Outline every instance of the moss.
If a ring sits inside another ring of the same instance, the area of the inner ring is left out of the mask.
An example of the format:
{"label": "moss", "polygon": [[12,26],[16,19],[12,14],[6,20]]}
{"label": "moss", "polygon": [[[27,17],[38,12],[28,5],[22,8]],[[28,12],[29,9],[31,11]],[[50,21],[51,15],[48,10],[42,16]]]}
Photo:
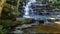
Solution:
{"label": "moss", "polygon": [[34,21],[34,19],[24,18],[26,19],[22,19],[18,22],[21,24],[27,24],[35,22]]}

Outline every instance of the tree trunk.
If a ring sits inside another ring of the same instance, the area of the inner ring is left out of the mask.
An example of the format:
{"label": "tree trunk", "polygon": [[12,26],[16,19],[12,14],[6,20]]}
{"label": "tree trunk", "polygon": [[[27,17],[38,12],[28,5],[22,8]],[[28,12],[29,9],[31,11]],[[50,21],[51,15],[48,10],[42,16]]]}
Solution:
{"label": "tree trunk", "polygon": [[17,17],[19,13],[18,12],[19,10],[20,0],[17,0],[17,4],[16,8],[17,12]]}
{"label": "tree trunk", "polygon": [[7,0],[1,0],[0,5],[0,18],[1,16],[3,7],[6,1]]}
{"label": "tree trunk", "polygon": [[20,0],[18,0],[17,3],[17,10],[18,10],[20,3],[19,4]]}

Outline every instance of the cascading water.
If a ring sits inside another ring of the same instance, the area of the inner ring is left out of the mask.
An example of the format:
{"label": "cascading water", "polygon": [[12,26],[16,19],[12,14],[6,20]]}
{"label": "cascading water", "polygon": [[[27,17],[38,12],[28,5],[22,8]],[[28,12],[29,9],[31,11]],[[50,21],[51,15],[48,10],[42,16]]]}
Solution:
{"label": "cascading water", "polygon": [[37,1],[35,0],[29,0],[29,1],[26,5],[25,7],[24,5],[25,10],[24,8],[25,14],[24,13],[23,17],[28,18],[30,18],[29,13],[30,8],[29,8],[31,5],[31,3],[35,3]]}

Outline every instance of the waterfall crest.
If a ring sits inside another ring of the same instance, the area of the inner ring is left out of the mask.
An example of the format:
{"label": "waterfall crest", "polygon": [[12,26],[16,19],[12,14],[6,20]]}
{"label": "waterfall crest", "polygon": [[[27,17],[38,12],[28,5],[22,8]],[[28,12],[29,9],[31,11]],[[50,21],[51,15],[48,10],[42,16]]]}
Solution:
{"label": "waterfall crest", "polygon": [[31,17],[29,15],[29,12],[30,8],[29,8],[31,5],[31,3],[35,3],[37,1],[35,0],[29,0],[29,3],[28,1],[25,7],[24,5],[25,10],[24,8],[25,14],[24,13],[23,17],[27,18]]}

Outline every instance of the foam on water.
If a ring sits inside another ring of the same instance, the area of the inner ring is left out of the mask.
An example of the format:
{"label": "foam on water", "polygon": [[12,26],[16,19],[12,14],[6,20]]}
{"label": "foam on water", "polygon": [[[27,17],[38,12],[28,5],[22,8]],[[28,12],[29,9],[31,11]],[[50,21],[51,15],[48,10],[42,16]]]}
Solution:
{"label": "foam on water", "polygon": [[25,10],[24,8],[25,13],[23,17],[24,17],[27,18],[25,17],[30,18],[29,13],[30,8],[29,8],[31,5],[31,3],[35,3],[37,1],[35,0],[29,0],[29,3],[28,1],[25,7],[24,5]]}

